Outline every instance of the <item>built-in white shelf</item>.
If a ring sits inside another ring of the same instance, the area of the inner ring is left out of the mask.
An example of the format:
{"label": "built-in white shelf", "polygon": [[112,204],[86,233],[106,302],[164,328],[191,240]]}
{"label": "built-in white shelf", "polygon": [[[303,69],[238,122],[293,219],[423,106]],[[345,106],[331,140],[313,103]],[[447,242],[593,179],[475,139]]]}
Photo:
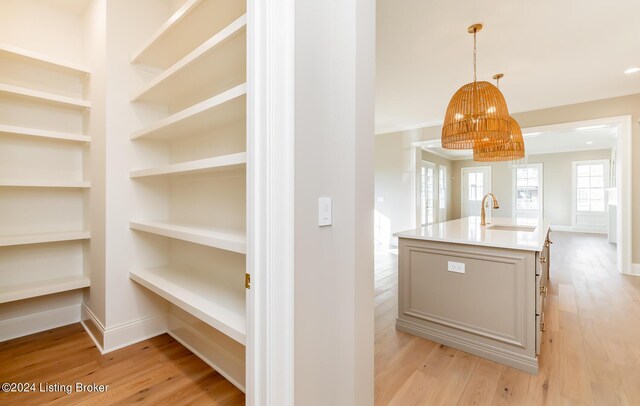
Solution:
{"label": "built-in white shelf", "polygon": [[227,230],[223,230],[212,228],[207,228],[164,221],[150,220],[130,221],[130,228],[136,230],[190,242],[229,251],[246,254],[246,235],[240,233]]}
{"label": "built-in white shelf", "polygon": [[[246,337],[246,317],[244,288],[241,290],[227,285],[231,282],[215,281],[206,279],[180,269],[174,269],[167,267],[142,270],[134,270],[130,272],[130,278],[172,303],[220,331],[236,341],[244,345]],[[238,282],[242,283],[242,278],[238,278]]]}
{"label": "built-in white shelf", "polygon": [[200,4],[202,0],[187,0],[142,46],[131,58],[131,63],[146,63],[153,66],[162,65],[166,57],[157,54],[161,53],[163,48],[161,43],[164,38],[166,38],[169,32],[182,22],[183,18],[193,11]]}
{"label": "built-in white shelf", "polygon": [[246,164],[246,152],[238,153],[197,160],[173,164],[154,168],[133,171],[129,174],[131,178],[137,178],[153,176],[170,175],[187,174],[203,172],[211,172],[236,169]]}
{"label": "built-in white shelf", "polygon": [[0,247],[33,244],[58,242],[80,240],[86,240],[90,239],[90,232],[86,231],[79,231],[75,232],[44,233],[36,234],[15,235],[5,236],[0,236]]}
{"label": "built-in white shelf", "polygon": [[131,139],[147,138],[152,139],[171,139],[190,134],[198,134],[207,129],[246,119],[246,97],[247,87],[245,83],[233,88],[156,122],[155,123],[132,134]]}
{"label": "built-in white shelf", "polygon": [[[132,102],[145,101],[159,103],[168,103],[185,88],[190,89],[199,84],[214,81],[216,73],[221,72],[225,73],[237,69],[244,69],[244,65],[239,65],[238,59],[218,56],[214,53],[222,43],[246,29],[246,15],[243,15],[159,75],[148,83],[137,93],[132,98]],[[225,67],[226,64],[237,65]],[[210,69],[213,65],[216,69]]]}
{"label": "built-in white shelf", "polygon": [[0,133],[4,133],[11,134],[28,136],[46,138],[68,141],[81,142],[90,142],[91,140],[89,136],[60,132],[39,129],[29,128],[0,124]]}
{"label": "built-in white shelf", "polygon": [[90,287],[90,279],[84,275],[76,275],[45,280],[10,286],[0,287],[0,303],[4,303],[32,298],[40,296],[80,289]]}
{"label": "built-in white shelf", "polygon": [[0,187],[30,187],[53,188],[90,188],[90,181],[57,180],[37,180],[15,179],[4,179],[0,178]]}
{"label": "built-in white shelf", "polygon": [[62,60],[58,58],[34,52],[10,45],[0,43],[0,58],[5,59],[12,59],[36,64],[48,68],[67,71],[72,73],[81,74],[90,74],[89,69],[83,65]]}
{"label": "built-in white shelf", "polygon": [[88,109],[92,105],[89,101],[55,94],[21,87],[2,83],[0,83],[0,92],[3,93],[18,97],[23,97],[36,100],[41,102],[73,108]]}

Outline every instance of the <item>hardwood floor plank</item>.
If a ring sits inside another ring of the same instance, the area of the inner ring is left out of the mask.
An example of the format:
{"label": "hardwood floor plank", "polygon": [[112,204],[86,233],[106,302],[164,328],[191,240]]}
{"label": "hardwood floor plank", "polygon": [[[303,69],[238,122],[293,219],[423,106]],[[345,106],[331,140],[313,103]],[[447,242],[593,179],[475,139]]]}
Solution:
{"label": "hardwood floor plank", "polygon": [[474,371],[466,385],[458,404],[461,406],[489,406],[493,405],[493,401],[501,372],[504,366],[489,360],[483,359],[479,359]]}
{"label": "hardwood floor plank", "polygon": [[187,404],[230,405],[244,405],[244,394],[179,343],[166,334],[143,341],[102,356],[79,323],[57,329],[5,342],[0,344],[0,381],[5,382],[15,381],[72,385],[76,383],[110,385],[106,393],[86,392],[71,392],[0,393],[0,405],[68,405],[155,404],[183,405]]}

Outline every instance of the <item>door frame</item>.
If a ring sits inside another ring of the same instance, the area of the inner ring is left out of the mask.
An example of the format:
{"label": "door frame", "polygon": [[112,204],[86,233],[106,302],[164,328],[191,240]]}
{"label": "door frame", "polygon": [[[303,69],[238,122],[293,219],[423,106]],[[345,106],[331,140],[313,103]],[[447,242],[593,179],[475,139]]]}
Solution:
{"label": "door frame", "polygon": [[[435,207],[437,199],[436,200],[437,194],[436,183],[437,169],[438,165],[433,162],[426,160],[422,159],[420,163],[420,172],[423,166],[431,167],[433,171],[433,206],[434,214],[433,223],[436,223],[438,221],[437,216],[437,211]],[[421,184],[421,179],[418,179],[418,190],[417,192],[419,205],[418,203],[416,214],[416,221],[420,226],[424,226],[421,221],[422,211],[422,203],[420,194]]]}
{"label": "door frame", "polygon": [[461,167],[460,190],[460,199],[461,197],[460,206],[460,217],[463,218],[464,208],[464,176],[465,170],[474,169],[488,169],[489,175],[489,181],[488,188],[490,192],[492,188],[492,166],[488,165],[484,165],[482,166],[473,166]]}
{"label": "door frame", "polygon": [[295,76],[295,15],[294,0],[247,0],[247,54],[252,56],[247,60],[247,155],[247,223],[255,225],[247,232],[247,271],[251,276],[251,288],[247,290],[246,385],[246,405],[294,405],[294,186],[295,158],[294,154]]}
{"label": "door frame", "polygon": [[617,266],[620,273],[640,276],[640,264],[633,264],[632,259],[632,182],[632,115],[622,115],[590,120],[577,121],[531,127],[521,128],[525,138],[527,133],[551,131],[571,131],[578,127],[600,125],[612,125],[617,127],[616,164],[616,182],[618,207],[617,226]]}

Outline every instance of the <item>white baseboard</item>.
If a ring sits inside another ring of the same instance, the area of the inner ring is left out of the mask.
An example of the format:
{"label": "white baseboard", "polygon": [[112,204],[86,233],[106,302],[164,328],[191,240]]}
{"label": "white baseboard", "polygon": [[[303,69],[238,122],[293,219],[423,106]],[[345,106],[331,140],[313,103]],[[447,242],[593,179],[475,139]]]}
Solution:
{"label": "white baseboard", "polygon": [[582,233],[603,234],[607,234],[608,231],[597,228],[592,228],[580,226],[572,226],[554,225],[550,225],[551,231],[570,232]]}
{"label": "white baseboard", "polygon": [[[159,314],[131,321],[110,327],[106,327],[84,303],[82,306],[83,318],[82,324],[87,332],[94,341],[102,354],[108,353],[128,346],[147,339],[163,334],[167,332],[167,320],[165,314]],[[92,322],[93,326],[87,324]]]}
{"label": "white baseboard", "polygon": [[81,304],[77,304],[71,305],[36,313],[26,315],[0,321],[0,342],[67,325],[79,322],[81,319]]}

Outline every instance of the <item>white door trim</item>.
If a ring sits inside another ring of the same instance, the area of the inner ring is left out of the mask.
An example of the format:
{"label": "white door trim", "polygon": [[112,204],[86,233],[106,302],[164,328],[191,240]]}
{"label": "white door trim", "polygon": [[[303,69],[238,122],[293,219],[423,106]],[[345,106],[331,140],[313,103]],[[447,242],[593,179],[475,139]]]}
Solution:
{"label": "white door trim", "polygon": [[[426,167],[432,169],[433,176],[432,183],[432,189],[433,187],[432,195],[433,199],[432,203],[433,207],[433,223],[438,222],[437,197],[438,199],[437,180],[437,165],[431,161],[425,160],[421,160],[420,167],[420,174],[422,167]],[[418,215],[418,224],[422,225],[422,211],[421,190],[422,184],[421,174],[418,184],[418,193],[419,205],[417,206],[418,210],[417,217]]]}
{"label": "white door trim", "polygon": [[547,131],[562,131],[573,130],[578,126],[589,126],[605,124],[610,125],[616,125],[618,130],[617,145],[617,160],[616,164],[617,174],[618,211],[617,226],[618,233],[617,244],[618,270],[625,274],[634,274],[632,267],[632,177],[631,169],[632,161],[632,115],[624,115],[605,118],[532,127],[522,129],[523,133],[527,133]]}
{"label": "white door trim", "polygon": [[294,0],[249,0],[247,7],[248,52],[247,193],[247,222],[249,226],[247,238],[247,272],[251,274],[251,288],[247,292],[246,405],[288,406],[294,403],[294,155]]}
{"label": "white door trim", "polygon": [[[488,185],[488,191],[492,191],[492,166],[472,166],[470,167],[461,167],[460,190],[460,199],[461,197],[460,206],[460,217],[463,218],[464,208],[464,176],[465,170],[480,169],[484,170],[488,170],[489,174]],[[478,217],[480,214],[478,212]]]}

